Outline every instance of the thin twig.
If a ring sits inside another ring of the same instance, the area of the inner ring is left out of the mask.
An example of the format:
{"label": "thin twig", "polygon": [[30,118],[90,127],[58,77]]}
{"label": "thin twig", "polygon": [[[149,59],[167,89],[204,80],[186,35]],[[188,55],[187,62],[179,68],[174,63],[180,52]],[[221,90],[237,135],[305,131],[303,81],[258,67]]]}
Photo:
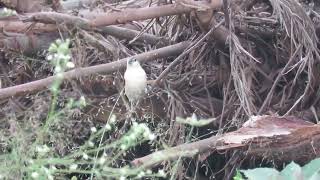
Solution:
{"label": "thin twig", "polygon": [[269,102],[270,101],[274,90],[278,82],[289,66],[294,59],[297,54],[299,51],[301,47],[301,45],[298,46],[298,47],[285,66],[278,75],[271,88],[260,109],[259,108],[258,114],[261,114],[266,106]]}
{"label": "thin twig", "polygon": [[188,47],[186,51],[185,51],[180,55],[164,70],[158,77],[155,81],[153,85],[154,86],[158,85],[158,84],[162,78],[168,74],[171,69],[179,63],[181,59],[187,55],[202,43],[207,38],[212,34],[215,30],[216,29],[224,23],[224,19],[215,26],[216,27],[211,28],[199,41],[194,42]]}

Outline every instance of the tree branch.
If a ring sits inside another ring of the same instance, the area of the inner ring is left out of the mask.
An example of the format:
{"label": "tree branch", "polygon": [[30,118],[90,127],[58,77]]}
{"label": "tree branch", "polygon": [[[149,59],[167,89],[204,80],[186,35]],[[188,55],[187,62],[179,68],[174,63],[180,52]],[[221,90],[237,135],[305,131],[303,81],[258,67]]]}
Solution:
{"label": "tree branch", "polygon": [[[125,67],[127,58],[125,58],[120,60],[105,64],[97,65],[89,67],[81,68],[77,68],[67,72],[63,73],[64,80],[83,77],[86,76],[99,73],[111,73]],[[44,89],[51,85],[55,78],[55,75],[47,78],[15,86],[6,88],[0,89],[0,99],[8,98],[12,96],[23,95]],[[184,51],[184,50],[191,42],[186,41],[177,44],[150,51],[133,56],[141,62],[150,61],[156,60],[156,59],[168,57],[177,55]]]}
{"label": "tree branch", "polygon": [[221,137],[219,136],[212,136],[212,137],[194,142],[186,144],[182,144],[165,150],[159,151],[143,157],[135,159],[131,164],[138,167],[148,168],[153,167],[164,161],[171,160],[175,160],[181,157],[192,157],[198,154],[204,153],[208,151],[212,151],[216,149],[216,146],[220,144],[217,140]]}
{"label": "tree branch", "polygon": [[[173,4],[158,6],[144,8],[126,9],[120,12],[116,12],[106,13],[97,14],[95,18],[90,21],[86,19],[75,16],[69,15],[53,12],[42,12],[29,14],[31,15],[25,19],[28,21],[31,21],[45,23],[60,23],[71,24],[79,26],[85,29],[91,29],[95,27],[107,26],[108,25],[122,24],[133,21],[138,21],[155,18],[166,16],[176,15],[180,14],[187,13],[194,11],[196,9],[190,7],[181,5],[177,3],[178,4]],[[212,9],[216,9],[221,8],[222,4],[220,0],[212,0],[211,4],[205,1],[195,2],[201,7],[205,6]]]}

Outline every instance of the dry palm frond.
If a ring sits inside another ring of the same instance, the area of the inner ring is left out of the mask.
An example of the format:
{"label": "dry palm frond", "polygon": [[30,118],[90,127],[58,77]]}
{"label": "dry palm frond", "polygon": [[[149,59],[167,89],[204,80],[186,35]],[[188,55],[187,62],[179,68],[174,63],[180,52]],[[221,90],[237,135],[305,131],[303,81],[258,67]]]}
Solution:
{"label": "dry palm frond", "polygon": [[299,76],[303,71],[307,71],[308,77],[308,81],[305,89],[303,94],[296,101],[292,107],[287,113],[289,113],[303,98],[307,94],[310,89],[311,84],[313,80],[312,73],[312,69],[315,64],[314,58],[320,60],[319,51],[318,53],[317,44],[318,40],[316,34],[314,26],[311,19],[309,17],[298,2],[294,0],[270,0],[274,11],[274,15],[278,18],[281,25],[284,29],[288,37],[290,37],[291,43],[291,55],[301,45],[302,47],[299,51],[300,59],[293,67],[297,67],[296,74],[293,85],[297,81]]}
{"label": "dry palm frond", "polygon": [[249,75],[246,71],[248,70],[246,70],[249,66],[245,67],[250,63],[253,63],[249,61],[251,59],[255,60],[255,58],[247,51],[242,47],[238,39],[235,35],[231,33],[230,38],[230,46],[229,44],[230,52],[230,56],[231,74],[233,78],[235,89],[241,104],[241,106],[245,111],[248,116],[252,115],[256,110],[252,100],[253,99],[251,91],[251,86],[250,79],[254,77]]}
{"label": "dry palm frond", "polygon": [[[229,21],[229,42],[228,40],[229,46],[230,55],[231,77],[232,75],[235,90],[240,101],[240,107],[245,111],[246,115],[250,116],[257,111],[253,102],[253,95],[251,86],[251,82],[253,77],[253,73],[248,74],[248,68],[253,66],[249,65],[255,61],[258,62],[251,53],[246,50],[241,44],[240,40],[238,38],[233,32],[235,32],[235,26],[234,22],[231,17],[232,17],[231,11],[227,14]],[[253,71],[250,68],[249,71]]]}

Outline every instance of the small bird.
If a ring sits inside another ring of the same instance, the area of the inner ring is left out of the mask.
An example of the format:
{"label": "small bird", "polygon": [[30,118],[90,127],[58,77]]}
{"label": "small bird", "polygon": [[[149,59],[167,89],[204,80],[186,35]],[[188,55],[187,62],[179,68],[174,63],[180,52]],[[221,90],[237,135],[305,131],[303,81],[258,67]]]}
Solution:
{"label": "small bird", "polygon": [[129,100],[131,105],[131,109],[129,110],[133,111],[135,106],[137,105],[140,98],[144,95],[147,84],[147,78],[146,74],[144,70],[141,66],[139,62],[134,58],[132,58],[127,60],[127,68],[124,74],[125,84],[125,93]]}

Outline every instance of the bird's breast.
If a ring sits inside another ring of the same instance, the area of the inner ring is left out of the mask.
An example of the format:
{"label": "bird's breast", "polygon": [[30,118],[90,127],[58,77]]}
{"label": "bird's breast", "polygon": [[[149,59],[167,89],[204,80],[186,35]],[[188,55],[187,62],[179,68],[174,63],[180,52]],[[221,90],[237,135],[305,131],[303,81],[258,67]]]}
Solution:
{"label": "bird's breast", "polygon": [[146,75],[145,71],[141,68],[142,69],[138,68],[131,68],[127,69],[124,75],[125,81],[130,83],[131,82],[146,82]]}
{"label": "bird's breast", "polygon": [[147,84],[147,80],[145,71],[141,68],[131,68],[127,69],[124,75],[125,81],[125,92],[129,99],[134,100],[138,99],[145,91],[145,89]]}

